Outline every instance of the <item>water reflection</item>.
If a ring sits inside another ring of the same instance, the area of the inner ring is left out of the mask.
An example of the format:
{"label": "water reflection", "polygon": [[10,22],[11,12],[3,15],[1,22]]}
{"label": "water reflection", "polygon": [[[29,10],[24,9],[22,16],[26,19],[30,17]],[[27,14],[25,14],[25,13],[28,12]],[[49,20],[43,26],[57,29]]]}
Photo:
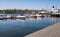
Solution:
{"label": "water reflection", "polygon": [[8,20],[10,19],[6,20],[8,21],[0,20],[0,37],[24,37],[26,35],[36,31],[42,29],[55,23],[60,22],[60,18],[55,18],[47,17],[49,18],[45,18],[35,19],[31,19],[27,18],[24,20],[22,21],[24,22],[20,22],[23,20],[18,21],[20,20]]}
{"label": "water reflection", "polygon": [[60,18],[58,17],[56,18],[57,17],[52,18],[54,17],[51,17],[52,21],[53,24],[59,22],[60,22]]}

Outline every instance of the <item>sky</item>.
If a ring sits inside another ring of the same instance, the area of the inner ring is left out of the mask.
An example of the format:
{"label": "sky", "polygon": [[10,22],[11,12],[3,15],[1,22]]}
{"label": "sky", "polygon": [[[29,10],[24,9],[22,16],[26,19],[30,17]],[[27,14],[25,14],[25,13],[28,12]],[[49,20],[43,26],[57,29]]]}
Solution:
{"label": "sky", "polygon": [[0,9],[15,9],[13,8],[20,9],[51,9],[51,8],[54,4],[55,7],[60,9],[60,0],[0,0]]}

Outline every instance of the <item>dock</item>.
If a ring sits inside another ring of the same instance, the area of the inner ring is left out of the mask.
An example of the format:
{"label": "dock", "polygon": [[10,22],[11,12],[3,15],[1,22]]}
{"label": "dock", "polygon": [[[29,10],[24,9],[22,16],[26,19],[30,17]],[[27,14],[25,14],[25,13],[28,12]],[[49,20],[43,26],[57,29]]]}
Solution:
{"label": "dock", "polygon": [[58,23],[53,25],[52,25],[41,30],[39,30],[28,35],[24,36],[25,37],[60,37],[60,23]]}

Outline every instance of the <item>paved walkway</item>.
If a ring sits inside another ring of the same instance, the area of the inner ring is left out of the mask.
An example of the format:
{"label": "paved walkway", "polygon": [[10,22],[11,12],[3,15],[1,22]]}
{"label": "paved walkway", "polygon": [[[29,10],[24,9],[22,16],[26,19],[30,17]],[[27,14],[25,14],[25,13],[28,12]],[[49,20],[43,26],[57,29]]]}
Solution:
{"label": "paved walkway", "polygon": [[55,24],[43,29],[35,32],[31,34],[24,36],[27,37],[60,37],[60,23],[56,23],[58,24]]}

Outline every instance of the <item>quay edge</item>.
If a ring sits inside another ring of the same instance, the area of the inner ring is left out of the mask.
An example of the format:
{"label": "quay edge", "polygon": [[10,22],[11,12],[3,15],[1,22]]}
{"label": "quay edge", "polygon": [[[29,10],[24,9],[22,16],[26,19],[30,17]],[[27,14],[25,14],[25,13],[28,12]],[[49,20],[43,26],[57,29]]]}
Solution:
{"label": "quay edge", "polygon": [[46,28],[42,29],[43,30],[39,30],[35,32],[25,36],[23,37],[60,37],[60,23],[56,23],[58,24],[55,24]]}

